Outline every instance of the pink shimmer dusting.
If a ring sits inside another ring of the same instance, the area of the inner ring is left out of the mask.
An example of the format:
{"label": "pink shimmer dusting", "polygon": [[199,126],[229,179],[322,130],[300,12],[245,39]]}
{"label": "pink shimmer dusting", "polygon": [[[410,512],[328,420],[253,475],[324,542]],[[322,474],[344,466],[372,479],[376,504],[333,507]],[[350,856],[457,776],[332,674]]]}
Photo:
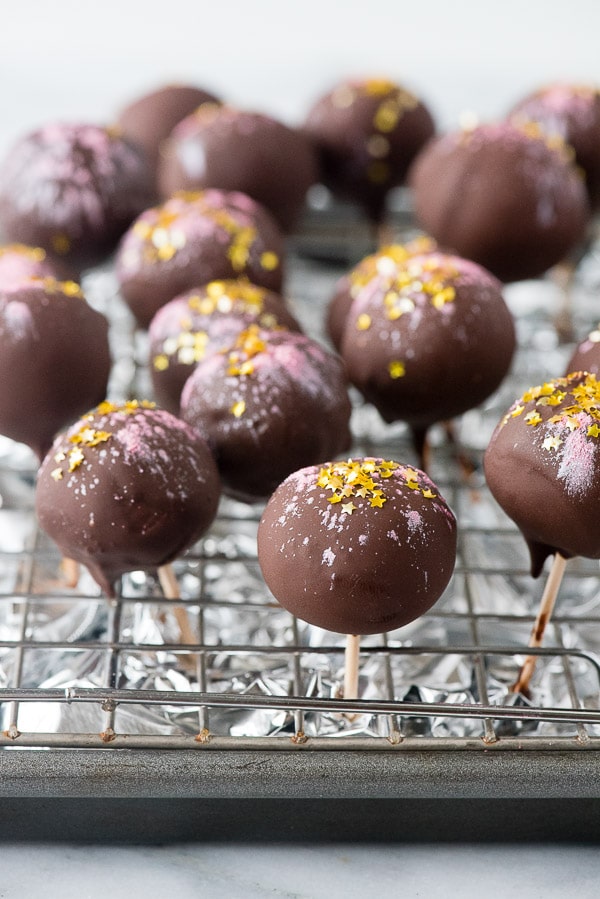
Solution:
{"label": "pink shimmer dusting", "polygon": [[572,496],[583,494],[591,488],[594,480],[595,472],[595,446],[587,437],[587,427],[592,421],[591,417],[581,414],[576,417],[581,422],[581,426],[564,437],[561,458],[557,476],[564,482],[567,493]]}

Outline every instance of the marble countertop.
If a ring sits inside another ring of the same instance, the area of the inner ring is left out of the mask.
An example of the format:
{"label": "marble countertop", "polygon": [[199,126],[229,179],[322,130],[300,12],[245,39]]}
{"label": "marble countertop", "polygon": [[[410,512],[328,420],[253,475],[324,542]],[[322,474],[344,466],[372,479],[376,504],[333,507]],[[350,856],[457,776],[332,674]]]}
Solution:
{"label": "marble countertop", "polygon": [[504,896],[513,890],[522,899],[560,899],[577,894],[578,899],[598,897],[600,854],[595,846],[559,844],[534,845],[418,844],[378,845],[330,844],[326,845],[218,844],[175,845],[154,847],[82,846],[67,844],[5,844],[1,846],[2,869],[0,899],[50,897],[60,894],[61,899],[134,899],[145,894],[186,899],[209,893],[212,899],[259,899],[284,896],[288,899],[363,899],[381,895],[436,899],[459,896],[463,899],[480,899],[482,894]]}

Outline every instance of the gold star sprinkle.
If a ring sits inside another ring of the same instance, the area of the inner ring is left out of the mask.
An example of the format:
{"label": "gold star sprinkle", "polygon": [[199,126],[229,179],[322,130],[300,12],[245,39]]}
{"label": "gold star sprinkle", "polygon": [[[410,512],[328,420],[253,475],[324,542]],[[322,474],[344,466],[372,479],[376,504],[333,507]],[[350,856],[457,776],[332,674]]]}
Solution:
{"label": "gold star sprinkle", "polygon": [[587,435],[596,438],[600,435],[600,429],[596,423],[590,425],[587,430]]}
{"label": "gold star sprinkle", "polygon": [[237,402],[232,406],[231,411],[236,418],[240,418],[244,413],[246,409],[246,402],[242,400]]}
{"label": "gold star sprinkle", "polygon": [[388,371],[392,379],[399,379],[405,375],[405,363],[399,360],[395,360],[390,362],[388,366]]}
{"label": "gold star sprinkle", "polygon": [[329,482],[329,475],[326,469],[321,469],[319,477],[317,481],[317,486],[322,487],[327,487]]}
{"label": "gold star sprinkle", "polygon": [[153,358],[153,366],[156,371],[165,371],[169,366],[169,357],[165,354],[159,354]]}
{"label": "gold star sprinkle", "polygon": [[370,328],[372,321],[370,316],[365,313],[361,313],[358,317],[356,325],[358,331],[364,331]]}
{"label": "gold star sprinkle", "polygon": [[69,472],[72,472],[81,465],[84,460],[84,455],[80,448],[75,448],[69,452],[68,456],[69,460],[69,466],[68,468]]}
{"label": "gold star sprinkle", "polygon": [[541,422],[542,418],[538,412],[531,412],[526,415],[524,420],[528,425],[535,426]]}
{"label": "gold star sprinkle", "polygon": [[352,502],[342,504],[342,512],[346,514],[352,514],[355,508],[356,508]]}
{"label": "gold star sprinkle", "polygon": [[55,468],[51,473],[51,477],[52,477],[54,481],[58,481],[62,479],[63,479],[63,473],[61,469],[59,468]]}
{"label": "gold star sprinkle", "polygon": [[64,255],[68,253],[71,247],[71,242],[67,235],[63,233],[57,233],[51,237],[51,242],[53,250],[60,255]]}
{"label": "gold star sprinkle", "polygon": [[387,500],[383,495],[377,495],[370,498],[370,506],[372,507],[381,508]]}
{"label": "gold star sprinkle", "polygon": [[260,259],[260,263],[262,268],[268,271],[272,271],[276,269],[279,264],[279,259],[276,253],[271,251],[267,251],[262,253]]}
{"label": "gold star sprinkle", "polygon": [[556,436],[547,436],[544,441],[542,445],[544,449],[549,450],[555,450],[559,448],[563,441]]}
{"label": "gold star sprinkle", "polygon": [[432,492],[430,488],[427,488],[421,491],[424,498],[432,499],[436,497],[437,495],[433,492]]}

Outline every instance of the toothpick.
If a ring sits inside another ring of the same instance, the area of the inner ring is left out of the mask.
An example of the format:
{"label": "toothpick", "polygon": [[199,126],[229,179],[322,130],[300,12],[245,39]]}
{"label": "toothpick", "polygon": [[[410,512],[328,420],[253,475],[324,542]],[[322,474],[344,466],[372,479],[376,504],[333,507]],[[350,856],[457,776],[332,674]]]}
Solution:
{"label": "toothpick", "polygon": [[[543,593],[535,622],[531,634],[528,647],[541,647],[546,626],[551,617],[556,599],[562,580],[566,564],[566,560],[560,553],[556,552],[554,558]],[[531,678],[533,674],[537,660],[536,655],[529,656],[525,659],[517,680],[511,688],[511,692],[520,692],[527,695]]]}
{"label": "toothpick", "polygon": [[[172,600],[179,600],[181,596],[177,580],[171,564],[162,565],[158,570],[158,576],[161,587],[166,598]],[[190,624],[186,610],[181,606],[174,606],[172,611],[180,630],[181,642],[187,644],[193,644],[197,643],[197,638]]]}
{"label": "toothpick", "polygon": [[350,634],[346,636],[345,661],[344,688],[344,699],[354,699],[358,698],[359,648],[360,650],[360,636]]}

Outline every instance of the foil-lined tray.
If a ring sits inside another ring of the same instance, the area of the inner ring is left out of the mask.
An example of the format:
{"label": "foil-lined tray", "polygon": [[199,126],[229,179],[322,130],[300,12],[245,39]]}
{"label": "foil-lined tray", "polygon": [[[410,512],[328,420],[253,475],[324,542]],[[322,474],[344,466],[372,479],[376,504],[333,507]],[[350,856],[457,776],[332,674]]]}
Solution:
{"label": "foil-lined tray", "polygon": [[[203,540],[174,565],[181,591],[180,601],[165,600],[155,576],[140,571],[124,577],[119,600],[107,601],[84,570],[75,589],[67,587],[56,548],[37,527],[33,511],[35,462],[27,449],[0,438],[0,749],[41,748],[55,752],[59,769],[64,749],[153,750],[168,764],[166,750],[207,749],[223,754],[255,752],[269,761],[282,751],[325,750],[329,774],[339,775],[343,753],[465,751],[471,759],[481,750],[579,751],[600,749],[600,572],[597,560],[570,560],[544,647],[534,652],[539,656],[530,696],[515,695],[510,689],[528,652],[527,642],[545,579],[531,580],[525,543],[487,491],[480,460],[493,428],[512,400],[529,386],[562,373],[573,346],[560,339],[555,320],[564,313],[565,293],[552,277],[506,287],[506,297],[517,321],[520,348],[509,378],[487,403],[455,423],[455,440],[471,464],[466,471],[442,427],[432,429],[432,476],[459,518],[459,545],[456,572],[443,597],[431,611],[403,629],[362,639],[358,700],[343,700],[344,638],[297,621],[274,601],[261,578],[256,552],[256,529],[262,508],[223,499],[217,521]],[[287,292],[294,311],[311,335],[323,340],[323,315],[335,281],[368,249],[368,235],[342,231],[328,252],[321,219],[310,221],[291,249]],[[134,331],[109,265],[86,275],[83,286],[92,304],[109,314],[115,364],[109,392],[113,398],[149,396],[145,337]],[[384,425],[375,411],[355,396],[353,454],[375,454],[417,464],[406,427]],[[577,270],[570,300],[574,334],[580,338],[597,323],[600,258],[593,246]],[[184,636],[183,623],[192,629],[193,642]],[[399,240],[410,236],[399,223]]]}

